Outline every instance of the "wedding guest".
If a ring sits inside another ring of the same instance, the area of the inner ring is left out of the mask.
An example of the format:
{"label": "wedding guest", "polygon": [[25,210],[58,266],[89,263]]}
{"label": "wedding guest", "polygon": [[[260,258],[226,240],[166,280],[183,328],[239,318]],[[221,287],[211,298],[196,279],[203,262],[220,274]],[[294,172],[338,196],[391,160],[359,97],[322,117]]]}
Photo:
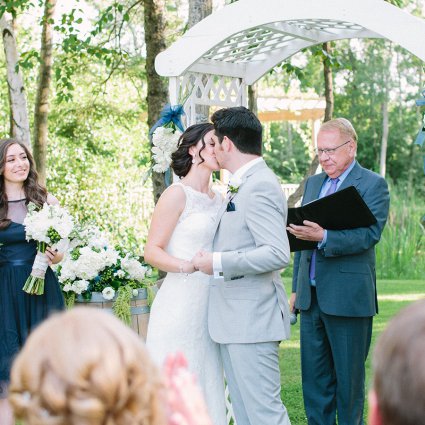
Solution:
{"label": "wedding guest", "polygon": [[[22,289],[31,272],[36,254],[36,241],[27,242],[25,238],[24,219],[27,213],[27,206],[30,201],[40,207],[46,202],[50,204],[58,204],[57,199],[46,191],[44,187],[38,182],[34,161],[31,154],[26,146],[14,139],[1,139],[0,144],[0,342],[0,416],[2,425],[10,425],[14,423],[7,397],[10,369],[12,361],[21,348],[32,329],[48,316],[53,311],[64,309],[64,302],[58,282],[52,270],[48,268],[45,279],[44,295],[32,295],[25,293]],[[46,253],[50,264],[59,262],[63,256],[49,248]]]}
{"label": "wedding guest", "polygon": [[386,181],[379,175],[362,167],[356,160],[357,144],[357,135],[350,121],[344,118],[338,118],[323,123],[317,135],[317,153],[323,172],[313,176],[306,181],[302,205],[350,186],[355,187],[375,217],[376,223],[368,227],[339,230],[324,229],[319,224],[304,220],[304,225],[298,226],[292,224],[286,229],[299,239],[317,242],[317,249],[298,251],[294,257],[293,288],[290,304],[301,311],[300,339],[301,343],[301,362],[304,404],[309,425],[335,425],[337,416],[339,425],[363,425],[363,410],[365,394],[365,364],[371,340],[373,317],[378,312],[375,269],[375,246],[379,241],[387,219],[389,207],[389,193]]}
{"label": "wedding guest", "polygon": [[403,309],[400,313],[393,318],[379,338],[374,351],[373,362],[374,373],[373,386],[369,394],[369,425],[425,425],[425,300],[420,300]]}
{"label": "wedding guest", "polygon": [[80,307],[53,316],[42,324],[33,332],[13,365],[10,398],[17,417],[23,420],[26,425],[106,425],[211,425],[206,412],[205,404],[191,374],[187,372],[184,360],[179,356],[167,359],[164,378],[151,359],[143,342],[138,335],[111,314],[98,309]]}

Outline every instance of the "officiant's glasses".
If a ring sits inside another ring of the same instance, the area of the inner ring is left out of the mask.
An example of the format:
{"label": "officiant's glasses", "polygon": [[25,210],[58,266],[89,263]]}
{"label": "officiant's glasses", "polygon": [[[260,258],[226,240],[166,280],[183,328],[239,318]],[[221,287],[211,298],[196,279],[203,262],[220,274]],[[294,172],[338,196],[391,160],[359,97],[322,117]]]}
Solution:
{"label": "officiant's glasses", "polygon": [[331,156],[334,155],[336,150],[350,142],[352,140],[348,140],[348,141],[342,144],[335,147],[336,148],[322,149],[315,149],[315,152],[318,157],[320,157],[324,152],[327,156]]}

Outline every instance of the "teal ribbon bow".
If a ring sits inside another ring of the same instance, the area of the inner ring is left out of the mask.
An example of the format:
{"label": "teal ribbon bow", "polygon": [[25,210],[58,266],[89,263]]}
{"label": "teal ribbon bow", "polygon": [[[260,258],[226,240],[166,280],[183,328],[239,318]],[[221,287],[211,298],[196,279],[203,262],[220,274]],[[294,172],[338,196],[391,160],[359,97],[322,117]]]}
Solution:
{"label": "teal ribbon bow", "polygon": [[183,105],[181,104],[174,105],[166,104],[162,110],[160,116],[159,120],[155,123],[149,132],[149,136],[151,137],[156,128],[162,126],[166,126],[172,122],[181,132],[184,132],[184,128],[182,123],[181,118],[184,113]]}

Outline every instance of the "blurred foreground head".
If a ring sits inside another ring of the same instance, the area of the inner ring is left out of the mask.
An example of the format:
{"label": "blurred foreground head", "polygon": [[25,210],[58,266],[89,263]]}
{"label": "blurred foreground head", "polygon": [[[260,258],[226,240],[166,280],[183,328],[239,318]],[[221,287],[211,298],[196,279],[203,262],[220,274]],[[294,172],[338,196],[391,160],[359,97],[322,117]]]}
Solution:
{"label": "blurred foreground head", "polygon": [[53,316],[38,327],[31,335],[13,365],[11,378],[10,397],[16,416],[29,425],[130,425],[161,425],[165,424],[162,385],[159,373],[151,360],[140,337],[111,314],[97,309],[82,307]]}
{"label": "blurred foreground head", "polygon": [[425,299],[412,304],[405,308],[391,320],[388,326],[380,336],[375,349],[373,358],[374,374],[373,387],[369,395],[370,408],[369,406],[370,425],[416,425],[425,424]]}

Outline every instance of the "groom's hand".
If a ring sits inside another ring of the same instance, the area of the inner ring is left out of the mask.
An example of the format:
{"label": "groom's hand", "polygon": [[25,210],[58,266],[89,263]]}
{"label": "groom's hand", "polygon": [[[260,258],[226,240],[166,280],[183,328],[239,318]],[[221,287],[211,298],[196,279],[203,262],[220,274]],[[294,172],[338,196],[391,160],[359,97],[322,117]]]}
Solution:
{"label": "groom's hand", "polygon": [[196,269],[206,274],[211,275],[213,274],[213,256],[212,252],[200,251],[193,257],[192,262],[192,263]]}

